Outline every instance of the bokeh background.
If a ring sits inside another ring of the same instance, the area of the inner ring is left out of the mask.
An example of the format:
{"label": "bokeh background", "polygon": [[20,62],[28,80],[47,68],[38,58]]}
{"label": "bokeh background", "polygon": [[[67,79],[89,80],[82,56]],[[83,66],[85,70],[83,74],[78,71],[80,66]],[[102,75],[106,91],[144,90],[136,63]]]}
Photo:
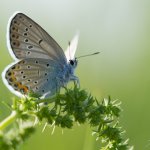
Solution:
{"label": "bokeh background", "polygon": [[[119,99],[122,103],[123,112],[121,113],[120,124],[126,131],[126,135],[130,140],[130,144],[134,146],[136,150],[150,150],[150,1],[148,0],[67,0],[0,0],[0,74],[6,66],[13,61],[13,60],[8,52],[6,44],[6,29],[8,20],[15,11],[19,11],[25,13],[43,27],[60,45],[65,50],[67,47],[68,42],[79,29],[80,33],[80,36],[78,48],[76,54],[78,56],[98,51],[102,52],[98,55],[80,59],[76,73],[80,80],[81,87],[92,93],[92,95],[100,99],[109,95],[114,99]],[[91,131],[86,124],[81,126],[75,125],[72,130],[64,130],[62,135],[62,130],[58,128],[55,131],[54,135],[51,135],[52,128],[47,128],[43,134],[42,132],[43,124],[40,125],[37,132],[21,147],[20,150],[28,150],[32,149],[41,150],[49,150],[47,149],[56,150],[60,149],[63,150],[91,150],[98,149],[100,146],[91,135]],[[4,101],[10,104],[13,96],[14,96],[5,86],[0,77],[0,101]],[[0,119],[2,119],[9,114],[9,110],[0,102]]]}

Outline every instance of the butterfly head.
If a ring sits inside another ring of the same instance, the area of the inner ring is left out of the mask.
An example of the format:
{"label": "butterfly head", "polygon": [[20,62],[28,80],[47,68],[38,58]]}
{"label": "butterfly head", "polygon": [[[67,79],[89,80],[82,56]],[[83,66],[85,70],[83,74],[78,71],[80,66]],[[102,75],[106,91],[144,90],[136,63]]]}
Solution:
{"label": "butterfly head", "polygon": [[75,59],[69,60],[69,62],[70,66],[74,69],[77,67],[78,61],[76,58]]}

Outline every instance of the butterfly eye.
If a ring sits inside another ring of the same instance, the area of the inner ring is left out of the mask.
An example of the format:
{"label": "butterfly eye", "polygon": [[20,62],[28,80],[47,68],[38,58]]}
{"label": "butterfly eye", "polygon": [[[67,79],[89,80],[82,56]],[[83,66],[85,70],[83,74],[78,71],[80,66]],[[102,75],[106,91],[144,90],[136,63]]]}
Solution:
{"label": "butterfly eye", "polygon": [[70,60],[70,64],[73,66],[74,65],[74,61],[72,60]]}

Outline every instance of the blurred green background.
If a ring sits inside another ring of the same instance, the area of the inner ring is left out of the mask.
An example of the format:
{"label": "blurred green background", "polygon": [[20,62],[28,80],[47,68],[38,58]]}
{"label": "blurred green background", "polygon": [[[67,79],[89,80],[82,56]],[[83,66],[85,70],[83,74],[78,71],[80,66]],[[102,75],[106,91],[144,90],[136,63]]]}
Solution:
{"label": "blurred green background", "polygon": [[[15,11],[19,11],[25,13],[43,27],[60,45],[65,50],[67,47],[68,41],[72,38],[76,31],[80,30],[80,36],[78,48],[76,55],[77,56],[98,51],[102,52],[99,55],[80,59],[76,73],[80,80],[81,87],[88,90],[94,96],[100,99],[109,95],[115,99],[119,99],[122,103],[123,111],[121,115],[120,124],[126,131],[126,137],[130,137],[130,144],[135,146],[135,150],[150,150],[150,68],[149,70],[150,62],[150,0],[68,0],[0,0],[0,74],[6,66],[13,61],[7,50],[6,41],[6,31],[8,19]],[[72,130],[64,130],[62,135],[62,130],[59,128],[56,129],[54,135],[51,135],[52,128],[47,128],[43,134],[42,132],[43,124],[40,125],[37,132],[21,147],[20,150],[28,150],[32,149],[41,150],[49,150],[47,149],[56,150],[60,149],[63,150],[94,150],[98,149],[100,146],[91,135],[91,131],[86,124],[81,126],[75,125]],[[5,101],[11,104],[12,97],[14,97],[5,86],[0,77],[0,101]],[[0,118],[1,120],[9,114],[9,110],[2,104],[0,104]]]}

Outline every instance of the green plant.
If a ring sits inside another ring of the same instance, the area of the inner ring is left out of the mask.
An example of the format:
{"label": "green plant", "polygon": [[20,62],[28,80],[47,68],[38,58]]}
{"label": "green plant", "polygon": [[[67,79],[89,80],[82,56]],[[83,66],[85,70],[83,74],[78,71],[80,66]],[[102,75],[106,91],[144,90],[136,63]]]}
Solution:
{"label": "green plant", "polygon": [[10,150],[17,149],[19,145],[25,141],[35,130],[37,126],[33,126],[36,119],[40,122],[46,119],[47,124],[60,127],[69,129],[73,127],[74,122],[77,122],[81,124],[87,123],[91,126],[93,134],[95,134],[97,140],[99,138],[103,146],[99,149],[104,150],[126,150],[133,149],[133,147],[129,146],[128,141],[123,139],[123,134],[124,132],[119,125],[118,117],[119,117],[121,110],[119,102],[111,100],[111,98],[101,100],[101,102],[89,94],[84,90],[79,89],[75,86],[71,89],[65,89],[65,92],[63,94],[59,93],[55,96],[48,99],[44,99],[40,100],[38,96],[31,93],[28,97],[24,98],[18,100],[14,99],[11,108],[12,111],[10,115],[0,123],[0,149]]}

